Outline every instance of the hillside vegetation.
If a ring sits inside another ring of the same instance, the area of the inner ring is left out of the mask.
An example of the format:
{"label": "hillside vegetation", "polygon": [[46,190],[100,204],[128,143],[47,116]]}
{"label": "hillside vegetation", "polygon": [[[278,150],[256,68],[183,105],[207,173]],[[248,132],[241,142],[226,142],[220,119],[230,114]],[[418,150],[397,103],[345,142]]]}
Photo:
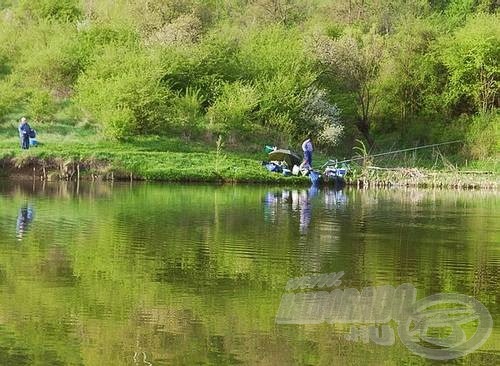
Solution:
{"label": "hillside vegetation", "polygon": [[19,118],[24,114],[39,128],[64,134],[73,130],[88,131],[82,138],[124,140],[142,135],[149,135],[214,144],[220,135],[227,146],[261,145],[268,142],[284,146],[297,144],[309,131],[315,135],[318,146],[325,152],[349,152],[356,139],[361,138],[370,146],[380,149],[456,140],[465,142],[449,147],[451,153],[473,160],[497,159],[500,148],[499,116],[500,18],[496,0],[335,0],[96,0],[0,0],[0,132],[12,134]]}

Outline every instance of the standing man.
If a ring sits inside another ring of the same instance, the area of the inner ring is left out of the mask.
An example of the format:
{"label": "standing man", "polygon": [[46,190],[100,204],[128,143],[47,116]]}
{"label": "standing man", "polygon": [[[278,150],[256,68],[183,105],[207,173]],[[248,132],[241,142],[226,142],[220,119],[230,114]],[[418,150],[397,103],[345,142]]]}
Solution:
{"label": "standing man", "polygon": [[29,149],[29,144],[30,146],[29,140],[30,138],[31,128],[28,123],[26,118],[22,116],[20,123],[18,130],[19,130],[20,140],[22,149]]}
{"label": "standing man", "polygon": [[303,167],[305,168],[312,169],[312,156],[313,148],[312,139],[310,135],[309,135],[307,139],[302,143],[302,148],[304,155],[304,161],[301,166],[301,168]]}

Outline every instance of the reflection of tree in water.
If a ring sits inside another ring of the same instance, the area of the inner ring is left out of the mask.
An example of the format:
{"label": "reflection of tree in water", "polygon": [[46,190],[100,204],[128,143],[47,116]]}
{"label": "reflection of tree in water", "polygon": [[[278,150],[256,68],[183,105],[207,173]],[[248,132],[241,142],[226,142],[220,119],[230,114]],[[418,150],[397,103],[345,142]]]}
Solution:
{"label": "reflection of tree in water", "polygon": [[[0,332],[0,346],[7,351],[0,355],[0,365],[28,364],[140,364],[293,364],[300,360],[316,360],[320,349],[323,364],[400,364],[409,352],[402,344],[385,349],[373,345],[347,341],[329,326],[275,328],[274,319],[287,279],[304,274],[346,270],[345,287],[361,288],[372,285],[415,283],[430,294],[445,290],[473,294],[473,284],[484,304],[494,311],[496,290],[499,281],[495,241],[498,225],[490,193],[481,203],[476,196],[463,202],[467,209],[466,221],[452,221],[457,238],[463,235],[463,248],[459,250],[448,241],[431,245],[418,245],[424,229],[431,238],[450,237],[450,232],[435,225],[448,224],[459,196],[465,193],[429,192],[421,208],[411,206],[404,192],[347,190],[342,193],[323,189],[310,203],[313,211],[307,236],[299,238],[300,198],[302,190],[272,190],[276,215],[274,223],[263,220],[261,202],[267,189],[239,187],[134,186],[131,195],[128,187],[114,186],[112,200],[95,200],[91,194],[73,203],[58,199],[36,201],[36,227],[29,227],[38,238],[20,251],[6,246],[0,258],[0,268],[10,286],[1,306],[5,325]],[[0,220],[0,228],[12,232],[14,215],[28,198],[22,195],[22,202],[4,198],[0,195],[1,212],[11,212],[10,220]],[[494,364],[495,355],[469,354],[470,364]],[[418,209],[427,211],[420,218],[427,227],[406,225]],[[400,226],[407,232],[409,244],[400,243]],[[48,225],[55,222],[65,225],[74,222],[85,223],[79,227]],[[367,233],[360,232],[360,222],[364,223]],[[43,231],[38,237],[38,227],[46,224]],[[449,263],[438,270],[436,263]],[[366,358],[352,358],[361,352]]]}
{"label": "reflection of tree in water", "polygon": [[16,229],[16,235],[19,240],[22,240],[23,237],[27,232],[32,221],[34,217],[34,210],[30,204],[25,204],[20,208],[17,220]]}
{"label": "reflection of tree in water", "polygon": [[6,196],[13,195],[20,195],[31,198],[36,197],[55,197],[61,199],[71,199],[75,197],[88,198],[110,198],[115,191],[121,192],[130,190],[130,185],[117,183],[111,184],[106,183],[98,184],[94,184],[90,182],[83,181],[79,183],[75,182],[59,181],[52,182],[42,181],[21,181],[10,184],[0,182],[0,195]]}

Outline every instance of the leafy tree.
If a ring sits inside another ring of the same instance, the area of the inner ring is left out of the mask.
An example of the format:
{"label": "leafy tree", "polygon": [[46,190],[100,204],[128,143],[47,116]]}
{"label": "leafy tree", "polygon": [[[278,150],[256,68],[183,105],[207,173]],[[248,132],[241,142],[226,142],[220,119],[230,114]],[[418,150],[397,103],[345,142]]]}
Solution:
{"label": "leafy tree", "polygon": [[241,69],[241,76],[245,79],[254,83],[260,95],[259,107],[257,114],[261,124],[280,131],[288,137],[295,138],[301,137],[307,129],[300,119],[300,114],[304,106],[306,92],[315,81],[317,77],[317,72],[313,66],[312,60],[308,55],[305,43],[299,35],[298,29],[291,29],[278,25],[274,25],[255,30],[241,41],[238,59]]}
{"label": "leafy tree", "polygon": [[162,80],[169,88],[184,93],[188,88],[199,90],[203,97],[203,106],[205,110],[215,101],[225,83],[235,81],[241,78],[240,66],[237,61],[238,45],[237,37],[232,31],[223,28],[207,34],[198,44],[178,45],[168,45],[160,49],[160,54],[164,75]]}
{"label": "leafy tree", "polygon": [[442,61],[449,73],[449,80],[446,91],[446,102],[454,109],[460,111],[478,111],[483,113],[499,107],[500,50],[500,16],[482,14],[468,20],[464,27],[457,30],[452,36],[441,39]]}
{"label": "leafy tree", "polygon": [[374,108],[379,96],[377,95],[375,86],[379,73],[380,66],[382,62],[384,42],[382,38],[373,33],[370,33],[359,38],[356,38],[352,35],[347,34],[335,40],[323,36],[318,38],[316,44],[316,53],[326,72],[331,73],[342,83],[346,91],[355,95],[358,109],[356,119],[356,125],[369,144],[373,146],[374,142],[371,132],[371,119]]}
{"label": "leafy tree", "polygon": [[384,132],[388,132],[397,128],[403,133],[407,133],[411,128],[410,122],[428,117],[443,112],[442,101],[440,95],[446,81],[438,55],[433,48],[439,33],[434,24],[427,20],[415,19],[399,26],[396,33],[388,40],[387,45],[388,56],[382,65],[380,75],[379,93],[383,96],[380,100],[377,111],[380,118],[384,119],[379,129]]}

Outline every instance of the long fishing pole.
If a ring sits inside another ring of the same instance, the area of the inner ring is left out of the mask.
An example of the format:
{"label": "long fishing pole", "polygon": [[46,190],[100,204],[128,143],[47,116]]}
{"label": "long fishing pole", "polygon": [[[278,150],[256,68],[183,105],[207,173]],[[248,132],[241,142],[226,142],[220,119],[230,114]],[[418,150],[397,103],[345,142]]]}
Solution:
{"label": "long fishing pole", "polygon": [[409,148],[398,150],[382,153],[371,155],[362,156],[336,162],[336,161],[331,159],[327,161],[323,166],[322,164],[322,168],[328,165],[332,162],[334,162],[338,164],[345,163],[358,160],[362,160],[371,157],[376,157],[381,156],[398,153],[409,151],[412,151],[420,149],[433,147],[451,144],[456,143],[463,142],[463,140],[454,140],[456,141],[451,141],[442,143],[426,145],[412,148]]}

